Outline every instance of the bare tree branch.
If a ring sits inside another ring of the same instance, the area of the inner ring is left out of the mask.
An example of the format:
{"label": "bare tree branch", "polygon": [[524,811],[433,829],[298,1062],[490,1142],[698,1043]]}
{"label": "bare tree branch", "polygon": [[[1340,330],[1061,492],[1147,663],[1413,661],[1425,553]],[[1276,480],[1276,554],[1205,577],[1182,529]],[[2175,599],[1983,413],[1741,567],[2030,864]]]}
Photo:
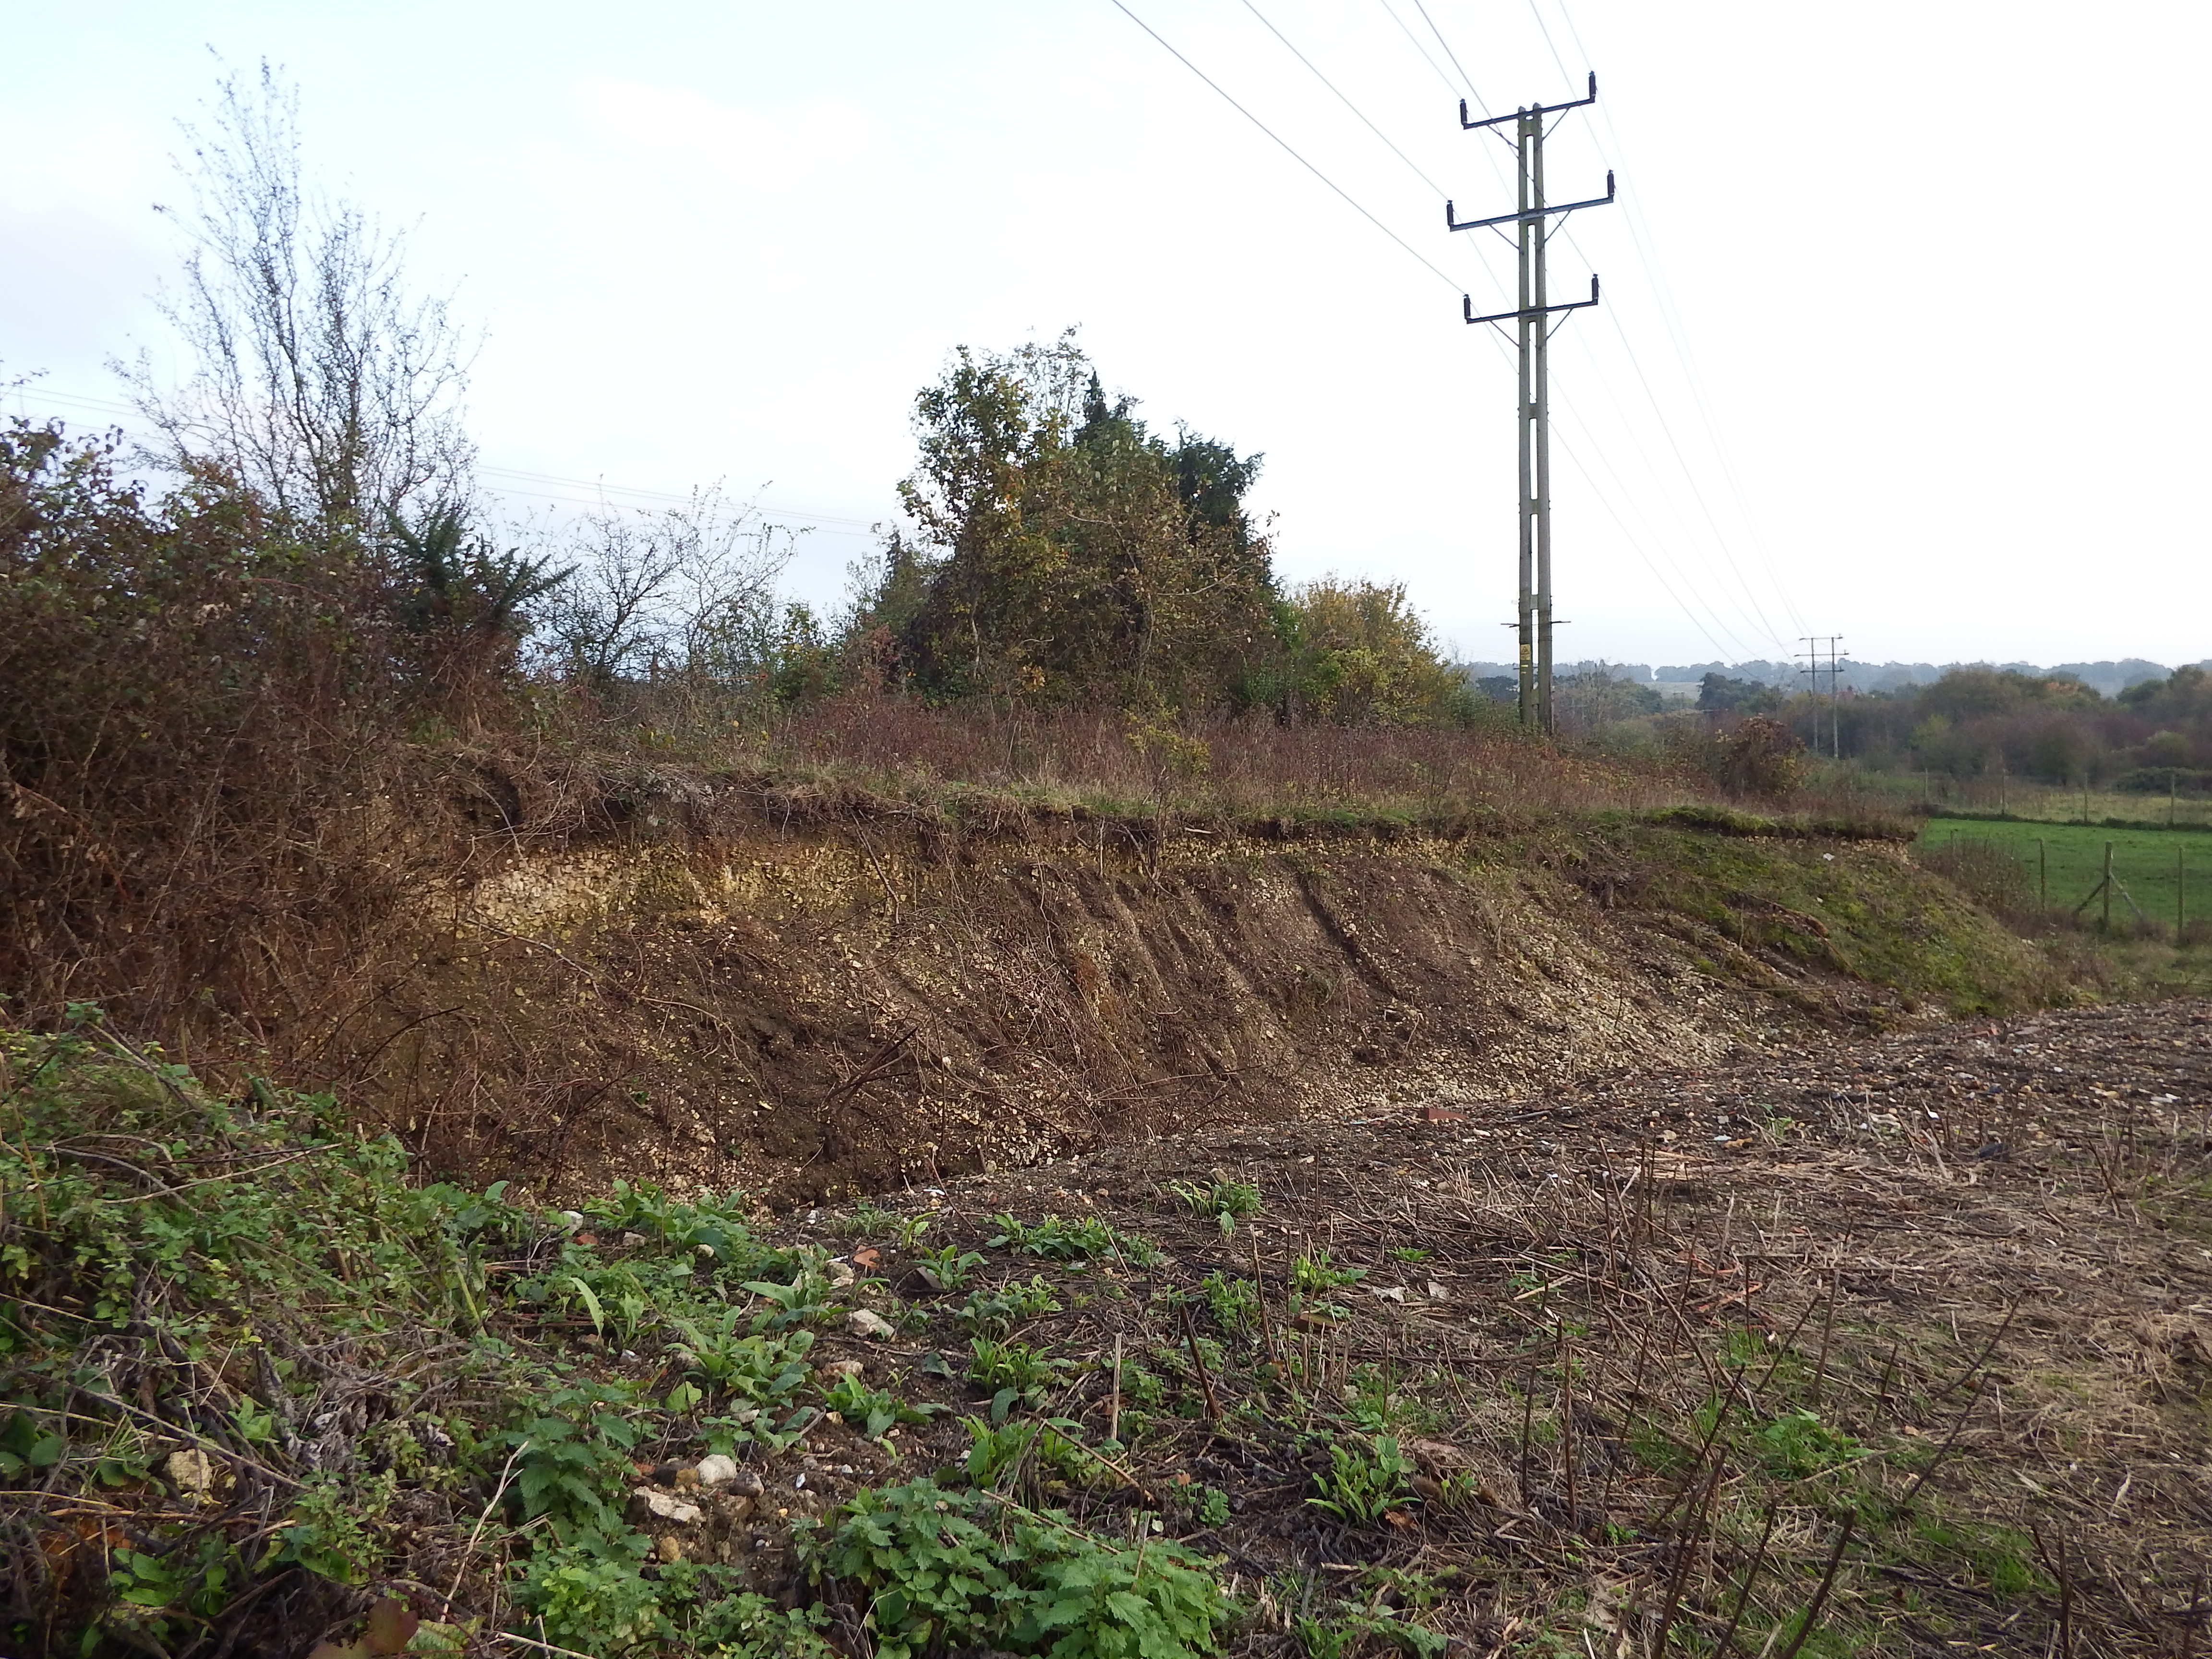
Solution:
{"label": "bare tree branch", "polygon": [[404,233],[389,233],[356,205],[311,192],[301,183],[297,93],[265,61],[252,81],[225,73],[205,128],[185,127],[191,152],[177,162],[189,189],[189,207],[172,212],[187,241],[181,289],[160,295],[159,306],[192,356],[192,368],[180,386],[165,386],[149,353],[116,367],[140,412],[159,434],[146,459],[182,475],[216,470],[251,487],[297,520],[319,528],[380,533],[395,516],[410,520],[471,495],[475,449],[462,428],[460,404],[475,347],[453,322],[445,299],[410,295],[404,277]]}

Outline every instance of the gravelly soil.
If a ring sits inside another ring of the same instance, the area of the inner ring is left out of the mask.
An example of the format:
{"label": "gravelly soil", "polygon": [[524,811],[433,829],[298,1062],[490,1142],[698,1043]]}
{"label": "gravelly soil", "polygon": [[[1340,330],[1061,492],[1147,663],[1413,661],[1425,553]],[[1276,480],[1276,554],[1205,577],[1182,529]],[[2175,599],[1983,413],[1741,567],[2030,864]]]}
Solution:
{"label": "gravelly soil", "polygon": [[[1097,1528],[1144,1515],[1211,1552],[1257,1607],[1238,1644],[1319,1659],[1420,1648],[1416,1623],[1470,1653],[2179,1653],[2204,1646],[2212,1495],[2212,1005],[2172,1003],[2073,1011],[1750,1056],[1701,1070],[1613,1074],[1514,1103],[1129,1142],[1082,1158],[911,1190],[881,1208],[793,1216],[787,1236],[835,1237],[884,1285],[875,1303],[901,1329],[884,1342],[837,1336],[817,1353],[863,1360],[870,1381],[955,1411],[894,1438],[913,1474],[968,1455],[960,1416],[988,1412],[960,1304],[1042,1273],[1060,1310],[1013,1324],[1007,1339],[1051,1361],[1031,1409],[1065,1419],[1095,1452],[1042,1446],[1004,1477],[1010,1494],[1066,1507]],[[1139,1245],[1060,1263],[1003,1243],[1002,1212],[1026,1223],[1095,1216],[1165,1252],[1148,1266]],[[1322,1508],[1340,1455],[1378,1466],[1385,1435],[1407,1463],[1364,1522]],[[847,1425],[815,1435],[808,1510],[884,1464]],[[1222,1180],[1256,1188],[1260,1208],[1230,1233],[1176,1193]],[[933,1291],[917,1268],[922,1249],[950,1244],[984,1258],[957,1294]],[[901,1253],[899,1224],[927,1212],[930,1227]],[[783,1552],[764,1537],[758,1567],[773,1582]]]}

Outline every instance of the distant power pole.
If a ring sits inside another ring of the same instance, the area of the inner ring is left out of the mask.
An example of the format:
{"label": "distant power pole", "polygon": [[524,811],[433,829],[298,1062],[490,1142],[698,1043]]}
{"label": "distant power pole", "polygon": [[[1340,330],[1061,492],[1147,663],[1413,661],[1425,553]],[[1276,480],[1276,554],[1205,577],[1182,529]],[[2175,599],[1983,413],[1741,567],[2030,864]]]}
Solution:
{"label": "distant power pole", "polygon": [[1840,759],[1839,669],[1837,648],[1842,636],[1799,636],[1809,649],[1802,654],[1808,659],[1806,672],[1810,678],[1812,696],[1815,698],[1814,749],[1819,747],[1818,715],[1821,648],[1825,645],[1826,650],[1831,720],[1831,751],[1833,757]]}
{"label": "distant power pole", "polygon": [[1518,644],[1519,708],[1523,726],[1549,732],[1553,729],[1552,552],[1549,483],[1547,345],[1553,326],[1543,321],[1549,314],[1595,306],[1600,301],[1598,277],[1591,276],[1589,300],[1558,305],[1548,304],[1546,251],[1551,231],[1544,222],[1548,216],[1613,202],[1616,186],[1609,169],[1606,197],[1556,205],[1546,203],[1543,154],[1546,116],[1595,103],[1597,89],[1593,71],[1585,99],[1555,106],[1529,106],[1507,116],[1471,121],[1464,99],[1459,103],[1462,128],[1471,131],[1515,125],[1518,167],[1518,207],[1516,212],[1471,222],[1458,222],[1453,203],[1447,201],[1447,226],[1453,232],[1515,223],[1518,228],[1518,306],[1510,311],[1480,317],[1473,313],[1471,297],[1463,295],[1463,316],[1467,324],[1516,322],[1519,359],[1519,569]]}

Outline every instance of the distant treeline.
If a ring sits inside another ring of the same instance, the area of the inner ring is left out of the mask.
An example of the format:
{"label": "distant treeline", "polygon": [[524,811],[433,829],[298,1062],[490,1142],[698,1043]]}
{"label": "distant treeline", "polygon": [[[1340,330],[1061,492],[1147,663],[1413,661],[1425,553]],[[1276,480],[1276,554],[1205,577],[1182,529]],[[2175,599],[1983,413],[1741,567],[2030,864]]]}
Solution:
{"label": "distant treeline", "polygon": [[1984,667],[1954,668],[1928,685],[1831,699],[1709,674],[1701,687],[1698,707],[1722,720],[1759,714],[1781,718],[1815,750],[1839,747],[1843,757],[1878,769],[1926,771],[1959,778],[2014,775],[2033,781],[2146,792],[2212,793],[2212,672],[2190,665],[2159,678],[2139,680],[2110,699],[2075,678]]}
{"label": "distant treeline", "polygon": [[[1813,753],[1831,754],[1877,770],[1923,772],[1964,779],[2008,775],[2034,781],[2154,793],[2212,793],[2212,664],[2168,669],[2136,659],[2075,666],[2104,670],[2110,693],[2069,670],[1974,665],[1927,671],[1925,681],[1899,678],[1883,690],[1855,687],[1848,672],[1832,697],[1825,672],[1817,692],[1784,664],[1704,665],[1692,697],[1662,693],[1684,684],[1671,666],[1655,684],[1644,665],[1586,662],[1559,671],[1556,694],[1563,726],[1633,744],[1655,736],[1673,743],[1688,738],[1686,721],[1707,730],[1761,716],[1790,727]],[[1498,702],[1512,701],[1516,683],[1503,664],[1461,664],[1475,691]]]}
{"label": "distant treeline", "polygon": [[[2144,659],[2072,662],[2045,666],[2022,661],[1935,664],[1889,661],[1875,664],[1844,657],[1838,661],[1836,678],[1841,689],[1851,691],[1890,691],[1933,684],[1947,673],[1966,667],[1993,668],[2039,678],[2056,678],[2076,679],[2110,698],[2137,683],[2166,678],[2172,668]],[[1654,666],[1649,664],[1589,660],[1561,666],[1561,677],[1604,676],[1632,684],[1654,685],[1679,696],[1683,689],[1698,687],[1711,674],[1788,690],[1808,688],[1809,680],[1804,662],[1754,659],[1731,663],[1721,661]],[[1461,665],[1472,680],[1510,676],[1510,664],[1472,661]],[[1820,688],[1827,690],[1831,677],[1824,660]],[[2212,669],[2212,658],[2195,665]]]}

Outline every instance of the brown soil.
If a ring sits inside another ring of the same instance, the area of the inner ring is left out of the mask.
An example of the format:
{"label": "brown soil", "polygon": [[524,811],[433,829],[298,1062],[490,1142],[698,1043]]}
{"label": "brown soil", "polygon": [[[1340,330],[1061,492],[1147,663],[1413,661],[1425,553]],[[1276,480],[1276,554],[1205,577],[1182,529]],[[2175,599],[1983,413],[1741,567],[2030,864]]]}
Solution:
{"label": "brown soil", "polygon": [[[1565,822],[1508,834],[1342,831],[1297,839],[1143,823],[1037,819],[957,836],[878,816],[784,833],[766,826],[525,856],[431,911],[434,945],[392,970],[331,1043],[361,1055],[330,1073],[347,1098],[406,1133],[436,1168],[524,1181],[548,1195],[643,1176],[678,1191],[739,1185],[786,1202],[1034,1163],[1129,1134],[1302,1118],[1416,1099],[1493,1100],[1627,1063],[1694,1064],[1813,1030],[1905,1024],[1953,1006],[2047,994],[2029,950],[1886,843],[1782,837],[1757,842],[1644,829],[1644,838]],[[1918,963],[1855,957],[1845,912],[1906,916],[1878,941],[1968,964],[1913,981]],[[1717,847],[1735,862],[1693,876],[1669,860]]]}
{"label": "brown soil", "polygon": [[[1066,1309],[1013,1334],[1076,1365],[1046,1406],[1102,1434],[1116,1397],[1108,1358],[1117,1343],[1163,1389],[1146,1408],[1125,1377],[1121,1472],[1031,1466],[1017,1487],[1110,1529],[1115,1510],[1154,1510],[1261,1599],[1244,1649],[1293,1654],[1301,1616],[1350,1631],[1351,1650],[1388,1651],[1346,1608],[1395,1607],[1482,1654],[1645,1654],[1668,1623],[1681,1651],[1715,1651],[1751,1577],[1732,1650],[1788,1652],[1799,1612],[1822,1604],[1805,1653],[2179,1654],[2203,1648],[2212,1493],[2212,1004],[2091,1010],[1789,1049],[1718,1067],[1619,1075],[1455,1114],[1417,1105],[1341,1121],[1168,1137],[909,1193],[882,1212],[794,1218],[788,1236],[867,1240],[889,1286],[875,1303],[916,1334],[882,1343],[834,1337],[817,1354],[864,1359],[872,1382],[980,1413],[981,1395],[927,1374],[931,1350],[968,1364],[953,1296],[933,1295],[896,1244],[898,1217],[929,1216],[921,1243],[982,1251],[981,1288],[1044,1273]],[[1349,1523],[1310,1504],[1334,1446],[1367,1446],[1388,1426],[1420,1469],[1387,1522]],[[989,1244],[1002,1211],[1024,1221],[1097,1215],[1165,1247],[1155,1267],[1108,1258],[1074,1270]],[[1218,1174],[1255,1184],[1264,1207],[1228,1238],[1174,1194]],[[840,1496],[837,1467],[880,1452],[827,1426],[812,1446],[814,1508]],[[1201,1281],[1255,1277],[1269,1314],[1266,1329],[1219,1321]],[[902,1440],[910,1473],[965,1456],[969,1436],[945,1419]],[[1365,1276],[1291,1310],[1294,1263],[1322,1253]],[[1199,1520],[1206,1487],[1227,1494],[1225,1522]],[[1204,1382],[1188,1360],[1194,1328],[1212,1352]],[[768,1539],[758,1566],[773,1583],[781,1550]]]}

